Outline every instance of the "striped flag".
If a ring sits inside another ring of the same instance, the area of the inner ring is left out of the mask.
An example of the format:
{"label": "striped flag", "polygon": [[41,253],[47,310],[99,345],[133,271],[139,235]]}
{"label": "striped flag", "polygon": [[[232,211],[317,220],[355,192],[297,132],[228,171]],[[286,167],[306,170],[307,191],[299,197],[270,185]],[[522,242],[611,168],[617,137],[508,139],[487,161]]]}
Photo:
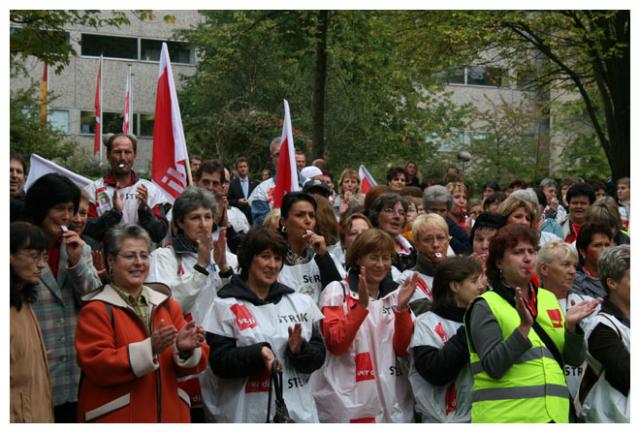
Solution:
{"label": "striped flag", "polygon": [[96,87],[95,100],[95,116],[96,122],[94,136],[94,155],[100,151],[101,147],[102,127],[102,65],[103,61],[101,56],[98,70]]}
{"label": "striped flag", "polygon": [[359,176],[361,185],[360,186],[360,193],[365,194],[369,191],[372,187],[377,186],[377,183],[368,171],[364,165],[360,165],[359,170]]}
{"label": "striped flag", "polygon": [[43,77],[41,82],[40,95],[40,122],[41,128],[45,129],[47,118],[47,97],[48,75],[48,65],[44,62]]}
{"label": "striped flag", "polygon": [[131,113],[132,103],[131,105],[132,97],[132,82],[131,65],[129,65],[128,73],[126,82],[125,97],[125,103],[123,116],[123,120],[122,133],[129,134],[131,130]]}
{"label": "striped flag", "polygon": [[163,42],[160,59],[153,137],[152,179],[164,192],[171,204],[179,196],[188,185],[186,164],[188,160],[188,156],[175,85],[167,45]]}
{"label": "striped flag", "polygon": [[276,177],[275,182],[275,187],[273,191],[273,208],[280,208],[282,203],[283,198],[286,193],[299,190],[298,176],[295,159],[295,153],[289,107],[288,101],[284,99],[285,116],[284,114],[283,128],[281,138],[281,146],[278,160]]}

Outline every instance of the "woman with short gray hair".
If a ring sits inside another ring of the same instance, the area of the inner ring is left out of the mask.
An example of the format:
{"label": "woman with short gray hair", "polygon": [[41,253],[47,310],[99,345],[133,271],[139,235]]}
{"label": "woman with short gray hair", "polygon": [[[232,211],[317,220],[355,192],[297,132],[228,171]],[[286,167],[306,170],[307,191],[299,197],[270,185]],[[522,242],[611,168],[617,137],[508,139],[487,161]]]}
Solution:
{"label": "woman with short gray hair", "polygon": [[455,254],[471,254],[472,248],[469,236],[464,228],[459,225],[450,218],[449,213],[452,207],[453,201],[452,195],[446,187],[439,185],[434,185],[425,189],[423,195],[423,206],[425,213],[435,213],[440,215],[446,222],[451,236],[450,245]]}
{"label": "woman with short gray hair", "polygon": [[172,291],[172,296],[181,306],[185,314],[191,314],[198,323],[202,321],[214,298],[217,290],[234,273],[227,263],[225,229],[222,229],[218,241],[212,242],[212,231],[218,208],[215,198],[211,192],[197,187],[189,187],[176,199],[172,212],[172,236],[171,245],[152,251],[148,282],[159,282],[167,285]]}

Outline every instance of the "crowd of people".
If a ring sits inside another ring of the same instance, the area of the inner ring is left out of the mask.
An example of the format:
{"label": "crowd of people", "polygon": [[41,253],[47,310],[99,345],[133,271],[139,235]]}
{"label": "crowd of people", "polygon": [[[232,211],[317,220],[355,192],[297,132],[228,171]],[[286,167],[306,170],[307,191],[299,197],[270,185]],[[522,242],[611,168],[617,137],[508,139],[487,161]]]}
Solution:
{"label": "crowd of people", "polygon": [[[630,422],[630,178],[617,179],[615,199],[605,183],[588,183],[578,178],[544,179],[534,188],[517,179],[504,189],[496,181],[485,184],[477,197],[471,197],[469,186],[454,165],[439,182],[422,179],[415,160],[388,170],[385,184],[362,191],[357,170],[344,169],[335,184],[324,159],[308,165],[303,152],[295,151],[300,190],[285,194],[279,209],[273,206],[274,175],[266,171],[259,180],[251,178],[248,158],[238,158],[230,168],[220,160],[192,157],[193,183],[171,205],[157,185],[139,177],[133,169],[138,147],[135,136],[115,133],[105,143],[109,171],[82,189],[60,173],[44,174],[23,190],[28,168],[23,156],[11,153],[10,305],[10,418],[12,422],[149,422],[530,423]],[[267,147],[276,168],[281,144],[276,138]]]}

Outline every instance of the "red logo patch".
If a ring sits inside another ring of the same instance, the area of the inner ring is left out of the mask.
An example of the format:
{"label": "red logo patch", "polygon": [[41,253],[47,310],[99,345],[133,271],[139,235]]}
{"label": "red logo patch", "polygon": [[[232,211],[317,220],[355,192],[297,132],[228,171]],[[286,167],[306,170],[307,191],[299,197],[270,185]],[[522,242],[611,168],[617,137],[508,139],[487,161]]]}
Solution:
{"label": "red logo patch", "polygon": [[245,388],[245,393],[268,392],[270,383],[271,377],[267,369],[265,368],[259,373],[249,376]]}
{"label": "red logo patch", "polygon": [[245,305],[241,304],[235,304],[229,309],[235,314],[236,318],[237,325],[240,331],[247,329],[254,328],[257,326],[257,322],[250,311]]}
{"label": "red logo patch", "polygon": [[560,309],[555,309],[551,310],[547,310],[547,313],[549,317],[554,328],[561,328],[563,327],[562,320],[562,314]]}
{"label": "red logo patch", "polygon": [[426,296],[430,299],[432,299],[432,295],[430,291],[427,283],[423,279],[419,277],[417,280],[417,284],[418,286]]}
{"label": "red logo patch", "polygon": [[352,419],[351,418],[350,423],[375,423],[375,417],[366,417],[364,418],[358,418]]}
{"label": "red logo patch", "polygon": [[375,380],[375,376],[372,363],[370,353],[368,352],[356,354],[355,360],[356,366],[356,382],[371,380]]}
{"label": "red logo patch", "polygon": [[449,337],[445,330],[444,329],[443,324],[439,322],[434,329],[436,333],[441,339],[444,344],[448,341]]}
{"label": "red logo patch", "polygon": [[454,382],[446,389],[445,402],[446,407],[445,412],[446,416],[447,415],[456,411],[457,403],[457,391]]}

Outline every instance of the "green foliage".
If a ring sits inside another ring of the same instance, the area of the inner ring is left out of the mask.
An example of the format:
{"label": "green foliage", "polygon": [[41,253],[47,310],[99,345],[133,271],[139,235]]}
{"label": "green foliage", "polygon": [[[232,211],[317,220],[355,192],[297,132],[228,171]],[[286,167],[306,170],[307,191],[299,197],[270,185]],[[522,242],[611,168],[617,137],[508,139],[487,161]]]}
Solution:
{"label": "green foliage", "polygon": [[63,133],[57,131],[47,124],[45,128],[41,128],[39,117],[39,100],[34,97],[35,84],[29,88],[11,93],[10,112],[10,146],[11,150],[18,152],[28,158],[32,153],[36,153],[45,158],[63,160],[71,155],[75,144],[64,141],[65,137]]}
{"label": "green foliage", "polygon": [[[250,165],[254,171],[270,166],[268,147],[271,138],[280,135],[281,126],[273,120],[282,118],[284,97],[290,102],[293,126],[297,129],[296,146],[310,154],[313,119],[313,89],[319,14],[315,11],[204,11],[206,21],[193,30],[180,32],[181,36],[199,51],[200,61],[196,75],[187,82],[180,95],[184,123],[189,145],[205,156],[232,160],[240,154],[255,155],[257,163]],[[407,158],[427,160],[435,150],[424,138],[433,131],[444,132],[464,127],[467,108],[454,105],[430,75],[421,74],[414,66],[414,59],[398,49],[397,16],[396,12],[330,11],[327,44],[328,58],[325,97],[325,153],[330,159],[331,171],[337,175],[343,168],[365,163],[379,180],[390,165],[404,164]]]}

